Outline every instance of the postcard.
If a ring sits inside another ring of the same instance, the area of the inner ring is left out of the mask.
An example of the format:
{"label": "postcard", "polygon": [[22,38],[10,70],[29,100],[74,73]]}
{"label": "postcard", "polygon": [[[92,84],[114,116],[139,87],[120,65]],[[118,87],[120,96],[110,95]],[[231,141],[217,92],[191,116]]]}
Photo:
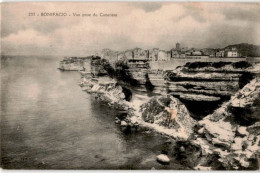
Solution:
{"label": "postcard", "polygon": [[200,170],[204,171],[225,170],[259,170],[260,166],[260,16],[260,3],[188,2],[3,2],[1,6],[1,155],[1,169],[66,170]]}

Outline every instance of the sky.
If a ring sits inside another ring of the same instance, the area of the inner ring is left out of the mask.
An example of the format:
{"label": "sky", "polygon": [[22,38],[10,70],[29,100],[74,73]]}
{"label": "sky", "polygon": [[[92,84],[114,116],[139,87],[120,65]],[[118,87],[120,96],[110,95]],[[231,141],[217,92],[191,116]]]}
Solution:
{"label": "sky", "polygon": [[[86,55],[94,53],[102,49],[107,48],[118,51],[121,51],[138,47],[145,49],[154,48],[169,50],[174,47],[178,41],[182,46],[198,48],[222,48],[230,44],[245,43],[260,45],[260,3],[193,3],[147,2],[97,2],[99,3],[81,2],[74,3],[68,2],[52,2],[36,3],[2,3],[1,8],[1,49],[3,54],[20,55]],[[67,17],[61,16],[41,16],[40,14],[46,12],[60,12],[67,13]],[[91,14],[96,13],[98,17],[75,17],[72,13],[85,14]],[[99,16],[100,13],[107,14],[117,14],[117,17],[103,17]],[[34,12],[37,16],[29,16],[28,12]]]}

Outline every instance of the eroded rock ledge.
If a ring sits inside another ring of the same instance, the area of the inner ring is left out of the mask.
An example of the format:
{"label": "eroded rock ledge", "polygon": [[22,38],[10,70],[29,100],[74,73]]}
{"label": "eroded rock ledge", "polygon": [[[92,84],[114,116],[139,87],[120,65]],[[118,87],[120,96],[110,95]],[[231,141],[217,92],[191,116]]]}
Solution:
{"label": "eroded rock ledge", "polygon": [[[259,146],[260,122],[259,118],[260,114],[259,110],[260,104],[260,81],[259,77],[254,78],[251,82],[248,83],[239,91],[239,83],[236,84],[236,91],[234,90],[229,94],[232,98],[225,102],[216,110],[212,114],[208,115],[201,120],[195,120],[191,117],[189,112],[183,103],[170,95],[160,95],[148,98],[144,101],[127,101],[122,87],[114,79],[101,77],[97,79],[83,77],[81,84],[83,90],[93,94],[97,100],[104,102],[114,108],[128,112],[128,120],[122,125],[128,125],[128,123],[144,125],[161,133],[163,133],[171,137],[171,141],[167,152],[169,157],[173,157],[178,158],[184,162],[190,167],[194,169],[219,170],[219,169],[228,170],[254,170],[259,168],[259,162],[258,160],[260,152]],[[165,110],[171,100],[176,100],[178,103],[178,123],[175,121],[167,122],[167,113]],[[227,81],[223,81],[223,85],[229,85]],[[218,75],[223,80],[223,75]]]}
{"label": "eroded rock ledge", "polygon": [[[206,158],[215,154],[218,158],[217,162],[220,162],[222,169],[234,170],[239,169],[255,169],[259,168],[259,162],[258,160],[260,152],[260,115],[259,111],[260,103],[260,79],[256,78],[249,83],[241,90],[231,97],[231,100],[225,103],[211,115],[209,115],[199,122],[199,127],[198,133],[192,142],[201,146],[202,150],[202,155]],[[244,109],[239,112],[234,112],[236,108]],[[248,114],[239,113],[244,111]],[[205,166],[211,166],[206,164],[205,164]],[[250,108],[252,111],[249,112]]]}

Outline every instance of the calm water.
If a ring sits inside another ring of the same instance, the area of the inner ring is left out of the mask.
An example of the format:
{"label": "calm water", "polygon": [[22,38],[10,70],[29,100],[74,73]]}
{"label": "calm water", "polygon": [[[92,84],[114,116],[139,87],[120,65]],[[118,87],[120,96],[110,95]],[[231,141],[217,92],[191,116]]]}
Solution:
{"label": "calm water", "polygon": [[77,72],[61,72],[57,69],[59,58],[51,57],[10,57],[5,60],[1,60],[2,65],[1,72],[2,81],[1,86],[1,146],[2,164],[4,168],[47,169],[150,169],[154,167],[157,169],[182,169],[186,168],[173,159],[170,165],[161,165],[155,161],[156,156],[161,153],[166,137],[143,130],[130,134],[125,133],[113,122],[117,112],[97,102],[88,94],[82,91],[77,84],[79,80],[80,76]]}

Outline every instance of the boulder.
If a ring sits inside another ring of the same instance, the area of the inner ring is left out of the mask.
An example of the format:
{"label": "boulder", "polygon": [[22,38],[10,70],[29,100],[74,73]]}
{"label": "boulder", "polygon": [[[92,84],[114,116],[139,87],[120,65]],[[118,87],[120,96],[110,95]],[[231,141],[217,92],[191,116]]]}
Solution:
{"label": "boulder", "polygon": [[195,167],[193,168],[196,170],[209,171],[213,169],[211,167],[201,166],[200,164]]}
{"label": "boulder", "polygon": [[233,150],[242,150],[242,147],[243,139],[239,137],[237,137],[234,139],[234,143],[232,143],[231,148]]}
{"label": "boulder", "polygon": [[260,122],[257,122],[247,128],[247,130],[249,133],[254,135],[255,136],[259,136],[260,134]]}
{"label": "boulder", "polygon": [[228,142],[224,142],[226,141],[221,140],[218,138],[212,138],[212,142],[213,144],[218,146],[222,146],[226,148],[229,148],[230,147],[230,143]]}
{"label": "boulder", "polygon": [[157,156],[157,161],[161,162],[162,163],[169,163],[170,161],[170,160],[167,155],[163,154],[161,154]]}
{"label": "boulder", "polygon": [[181,145],[180,150],[181,152],[185,152],[185,148],[182,146]]}
{"label": "boulder", "polygon": [[237,131],[240,135],[245,136],[249,134],[247,131],[246,127],[243,127],[241,126],[237,128]]}
{"label": "boulder", "polygon": [[[177,99],[169,95],[163,95],[165,96],[160,96],[152,98],[148,102],[143,104],[140,109],[142,119],[146,122],[155,124],[157,126],[163,126],[167,128],[168,129],[175,129],[177,135],[178,134],[185,134],[185,136],[190,136],[194,131],[193,127],[197,124],[195,120],[191,117],[187,109],[184,104]],[[176,119],[169,119],[169,113],[167,110],[169,105],[171,101],[173,101],[177,102],[177,115]]]}
{"label": "boulder", "polygon": [[115,120],[115,123],[118,124],[122,121],[119,120]]}
{"label": "boulder", "polygon": [[127,126],[127,123],[125,121],[121,121],[121,126]]}
{"label": "boulder", "polygon": [[200,134],[203,134],[204,132],[204,128],[202,128],[198,130],[199,135]]}

